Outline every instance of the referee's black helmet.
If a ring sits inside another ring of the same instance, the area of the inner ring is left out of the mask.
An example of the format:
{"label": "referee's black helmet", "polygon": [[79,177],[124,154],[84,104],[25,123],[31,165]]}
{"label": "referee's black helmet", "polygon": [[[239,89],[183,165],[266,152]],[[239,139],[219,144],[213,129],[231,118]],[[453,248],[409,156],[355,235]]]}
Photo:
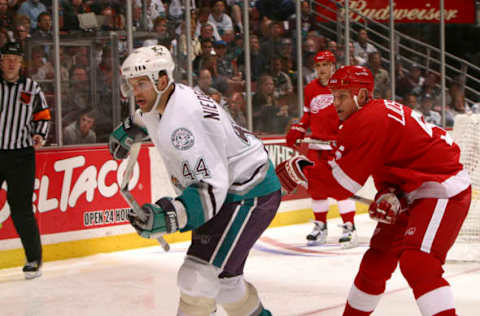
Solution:
{"label": "referee's black helmet", "polygon": [[13,55],[24,56],[24,53],[22,48],[19,43],[13,42],[8,42],[2,47],[1,51],[1,55]]}

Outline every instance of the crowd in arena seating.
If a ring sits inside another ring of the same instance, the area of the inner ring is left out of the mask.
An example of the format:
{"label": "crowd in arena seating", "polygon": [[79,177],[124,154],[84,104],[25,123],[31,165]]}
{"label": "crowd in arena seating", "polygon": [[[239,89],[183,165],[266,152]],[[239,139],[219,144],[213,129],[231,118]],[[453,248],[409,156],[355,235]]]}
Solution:
{"label": "crowd in arena seating", "polygon": [[[187,57],[186,33],[184,0],[133,0],[133,23],[136,30],[149,32],[147,37],[135,38],[134,47],[161,44],[170,48],[176,60],[176,81],[187,83],[187,59],[193,59],[194,86],[226,107],[240,125],[246,126],[246,72],[244,60],[244,49],[243,0],[202,0],[192,1],[191,21],[192,55]],[[291,16],[282,20],[275,20],[262,12],[256,1],[249,1],[251,74],[253,97],[253,131],[259,134],[284,134],[289,123],[300,116],[297,95],[296,41],[301,39],[303,59],[302,79],[304,86],[316,77],[313,65],[313,58],[318,51],[328,49],[335,54],[338,68],[346,63],[345,50],[342,43],[324,35],[315,18],[309,1],[302,1],[301,38],[297,40],[295,28],[295,18]],[[96,141],[105,141],[112,126],[112,48],[98,43],[91,52],[92,47],[61,45],[62,115],[64,127],[70,125],[84,113],[89,113],[95,120]],[[350,45],[350,63],[369,67],[375,78],[375,98],[390,98],[395,95],[396,100],[422,112],[427,121],[438,125],[442,124],[440,103],[439,75],[420,64],[404,64],[400,61],[396,62],[395,77],[396,82],[394,94],[391,90],[388,60],[370,41],[367,29],[361,29]],[[0,0],[0,47],[10,40],[24,44],[29,40],[52,40],[52,0]],[[60,0],[59,24],[61,35],[70,36],[88,31],[79,17],[90,12],[102,18],[92,33],[125,29],[126,14],[125,1],[117,0]],[[53,50],[51,44],[42,44],[39,49],[33,49],[28,63],[27,74],[40,82],[47,95],[52,95],[48,102],[53,105]],[[461,78],[448,84],[446,119],[447,127],[451,127],[456,114],[476,110],[466,104],[463,84]],[[127,54],[125,43],[120,43],[119,49],[120,63]],[[127,114],[128,108],[124,99],[123,111]],[[92,99],[92,87],[96,90],[96,98]]]}

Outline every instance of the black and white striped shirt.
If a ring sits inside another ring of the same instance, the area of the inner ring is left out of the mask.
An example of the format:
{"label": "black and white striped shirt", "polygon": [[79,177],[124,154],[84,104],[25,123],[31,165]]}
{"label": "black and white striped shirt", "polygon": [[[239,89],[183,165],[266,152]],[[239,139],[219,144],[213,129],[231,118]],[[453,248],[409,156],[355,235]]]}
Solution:
{"label": "black and white striped shirt", "polygon": [[50,117],[50,112],[44,95],[38,83],[30,78],[20,77],[18,81],[14,82],[8,82],[0,77],[0,150],[12,150],[30,147],[33,145],[32,136],[36,134],[42,135],[45,140],[48,133]]}

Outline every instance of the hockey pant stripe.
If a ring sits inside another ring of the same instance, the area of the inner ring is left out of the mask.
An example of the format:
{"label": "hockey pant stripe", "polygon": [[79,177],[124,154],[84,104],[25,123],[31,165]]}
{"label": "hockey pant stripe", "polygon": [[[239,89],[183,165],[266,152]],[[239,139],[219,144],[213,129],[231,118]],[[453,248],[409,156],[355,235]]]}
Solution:
{"label": "hockey pant stripe", "polygon": [[422,241],[421,247],[421,251],[428,253],[430,253],[432,245],[439,227],[446,209],[447,204],[449,200],[447,199],[438,199],[433,214]]}
{"label": "hockey pant stripe", "polygon": [[251,210],[255,208],[257,204],[257,198],[242,201],[236,208],[228,225],[210,260],[210,263],[222,269],[228,261],[228,259],[244,229],[252,213]]}

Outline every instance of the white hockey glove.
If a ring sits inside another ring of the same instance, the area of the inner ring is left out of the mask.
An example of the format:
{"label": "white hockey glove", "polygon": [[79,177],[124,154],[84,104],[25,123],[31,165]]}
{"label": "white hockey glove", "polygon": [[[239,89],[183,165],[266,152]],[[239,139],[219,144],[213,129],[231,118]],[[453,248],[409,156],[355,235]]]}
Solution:
{"label": "white hockey glove", "polygon": [[282,187],[289,193],[293,191],[299,184],[305,187],[308,185],[306,177],[302,170],[305,166],[311,166],[315,164],[304,156],[300,155],[289,159],[279,164],[276,168],[276,173],[280,181]]}
{"label": "white hockey glove", "polygon": [[182,202],[167,197],[163,197],[154,204],[149,203],[145,204],[141,207],[141,210],[136,213],[131,210],[128,215],[128,219],[137,232],[141,237],[148,238],[154,237],[160,235],[176,232],[179,228],[179,222],[177,212],[181,211],[185,212]]}
{"label": "white hockey glove", "polygon": [[394,188],[388,188],[378,192],[375,197],[375,201],[370,204],[368,212],[370,217],[374,220],[387,224],[394,224],[396,220],[398,215],[407,208],[407,202],[405,197],[398,191]]}
{"label": "white hockey glove", "polygon": [[109,140],[109,151],[113,158],[118,160],[127,158],[130,150],[131,145],[136,142],[139,142],[147,138],[148,134],[146,129],[134,123],[133,119],[131,116],[126,119],[122,123],[118,125],[110,135]]}

